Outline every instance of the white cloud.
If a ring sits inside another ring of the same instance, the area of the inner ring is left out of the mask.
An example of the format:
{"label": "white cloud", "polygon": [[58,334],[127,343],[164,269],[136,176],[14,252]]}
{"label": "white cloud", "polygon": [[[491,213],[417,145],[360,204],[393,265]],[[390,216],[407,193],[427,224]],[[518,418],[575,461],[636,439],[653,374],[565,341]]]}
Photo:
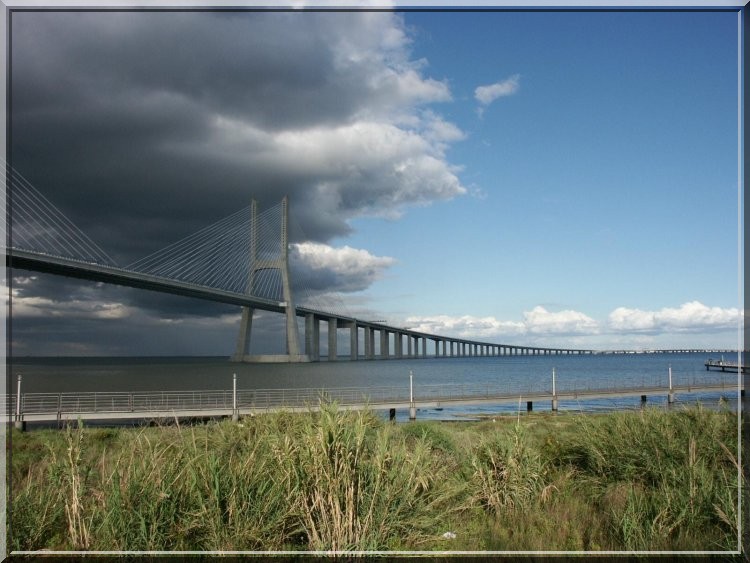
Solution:
{"label": "white cloud", "polygon": [[733,330],[737,328],[738,319],[743,312],[735,308],[709,307],[698,301],[683,303],[679,308],[663,308],[658,311],[647,311],[623,307],[619,307],[611,312],[607,321],[611,330],[623,332],[653,332],[719,330]]}
{"label": "white cloud", "polygon": [[406,325],[415,330],[429,333],[450,335],[465,338],[494,338],[529,335],[585,335],[598,333],[599,328],[597,322],[583,313],[568,310],[557,312],[550,312],[538,305],[531,311],[525,312],[523,321],[507,321],[499,320],[492,316],[482,317],[467,316],[455,317],[443,315],[428,317],[410,317],[405,320]]}
{"label": "white cloud", "polygon": [[132,312],[130,308],[122,303],[75,299],[63,301],[59,301],[43,297],[25,297],[21,295],[14,288],[12,296],[12,313],[14,317],[54,317],[84,319],[121,319],[129,317]]}
{"label": "white cloud", "polygon": [[566,310],[557,312],[549,312],[544,307],[538,306],[531,311],[524,313],[524,323],[529,333],[538,334],[595,334],[598,330],[598,324],[595,320],[580,312],[570,310]]}
{"label": "white cloud", "polygon": [[323,244],[307,242],[291,245],[290,266],[294,271],[292,275],[294,279],[305,280],[304,290],[310,293],[356,292],[366,289],[375,281],[383,276],[385,271],[396,262],[394,258],[376,256],[363,249],[357,249],[347,246],[336,248]]}
{"label": "white cloud", "polygon": [[520,87],[520,75],[516,74],[503,81],[488,85],[480,86],[475,89],[475,98],[482,106],[480,109],[480,115],[484,108],[488,106],[498,98],[508,96],[516,93]]}
{"label": "white cloud", "polygon": [[404,207],[411,205],[426,205],[434,201],[447,200],[468,192],[455,173],[459,170],[443,160],[447,144],[464,137],[458,128],[429,112],[414,121],[415,128],[399,127],[385,121],[363,121],[337,126],[322,126],[280,131],[263,131],[250,124],[237,120],[218,118],[214,121],[214,135],[205,145],[181,148],[223,159],[240,159],[258,175],[281,178],[292,184],[307,184],[306,194],[311,194],[310,187],[317,193],[313,199],[318,220],[329,215],[337,221],[363,215],[398,218]]}

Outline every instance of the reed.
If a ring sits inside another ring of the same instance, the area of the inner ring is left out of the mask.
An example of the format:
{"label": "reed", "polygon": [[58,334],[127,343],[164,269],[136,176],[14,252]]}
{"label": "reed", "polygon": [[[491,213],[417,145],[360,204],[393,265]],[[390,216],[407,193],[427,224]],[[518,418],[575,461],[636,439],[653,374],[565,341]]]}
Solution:
{"label": "reed", "polygon": [[[345,552],[375,550],[722,550],[736,547],[738,466],[735,414],[694,408],[669,412],[654,410],[598,416],[566,415],[498,418],[498,422],[447,424],[432,421],[392,425],[368,411],[347,411],[325,402],[318,412],[270,414],[198,426],[170,426],[120,430],[71,427],[63,431],[13,432],[11,519],[9,546],[16,550],[304,550]],[[450,530],[456,539],[442,536]]]}

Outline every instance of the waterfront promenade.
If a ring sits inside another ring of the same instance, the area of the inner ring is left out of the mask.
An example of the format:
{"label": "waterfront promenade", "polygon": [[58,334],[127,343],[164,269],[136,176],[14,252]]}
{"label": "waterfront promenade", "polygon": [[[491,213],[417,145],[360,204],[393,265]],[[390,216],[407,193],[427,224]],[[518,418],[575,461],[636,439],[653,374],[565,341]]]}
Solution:
{"label": "waterfront promenade", "polygon": [[313,388],[281,389],[126,392],[22,393],[20,403],[15,394],[5,399],[6,411],[17,424],[28,422],[59,422],[80,420],[169,420],[190,418],[235,417],[279,411],[295,411],[318,410],[321,400],[335,401],[343,409],[371,408],[376,410],[429,408],[450,406],[517,403],[526,410],[532,410],[535,405],[556,410],[559,401],[640,396],[643,404],[651,397],[666,397],[671,404],[679,393],[723,392],[736,394],[738,390],[736,382],[718,381],[714,383],[681,384],[672,386],[598,387],[554,390],[543,388],[530,389],[525,392],[510,392],[502,384],[458,384],[422,385],[411,390],[406,386],[317,389]]}

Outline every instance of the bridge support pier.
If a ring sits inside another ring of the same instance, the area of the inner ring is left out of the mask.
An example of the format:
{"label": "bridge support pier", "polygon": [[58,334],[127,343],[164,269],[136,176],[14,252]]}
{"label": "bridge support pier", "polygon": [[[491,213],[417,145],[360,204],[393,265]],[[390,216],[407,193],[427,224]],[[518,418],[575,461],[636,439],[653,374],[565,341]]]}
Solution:
{"label": "bridge support pier", "polygon": [[319,319],[313,314],[307,314],[305,317],[305,353],[307,354],[311,361],[319,361],[320,357],[319,343],[320,339],[319,330],[320,332]]}
{"label": "bridge support pier", "polygon": [[380,335],[380,350],[382,359],[389,359],[389,334],[387,330],[381,328]]}
{"label": "bridge support pier", "polygon": [[240,327],[235,353],[232,357],[232,361],[237,362],[241,362],[249,353],[253,313],[254,315],[254,309],[249,307],[242,307]]}
{"label": "bridge support pier", "polygon": [[359,335],[358,326],[356,322],[352,322],[350,325],[350,360],[354,361],[358,360],[358,356],[359,352],[358,348],[359,340]]}
{"label": "bridge support pier", "polygon": [[330,318],[328,321],[328,361],[337,361],[337,318]]}
{"label": "bridge support pier", "polygon": [[284,196],[281,203],[281,256],[273,259],[260,259],[258,255],[258,235],[257,202],[252,199],[251,206],[250,262],[249,281],[247,295],[253,295],[255,290],[256,273],[266,270],[278,270],[281,275],[283,301],[282,304],[286,319],[286,355],[271,355],[249,356],[248,353],[253,312],[252,308],[243,307],[241,324],[236,351],[232,357],[232,361],[265,362],[306,362],[311,360],[309,354],[300,354],[299,330],[296,317],[297,313],[292,294],[289,272],[288,257],[288,197]]}

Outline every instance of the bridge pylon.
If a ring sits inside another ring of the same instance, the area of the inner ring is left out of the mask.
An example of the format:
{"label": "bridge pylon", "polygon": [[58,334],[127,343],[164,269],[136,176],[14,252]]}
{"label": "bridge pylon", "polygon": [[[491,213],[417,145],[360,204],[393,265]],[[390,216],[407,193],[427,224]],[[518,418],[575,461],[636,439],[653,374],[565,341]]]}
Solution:
{"label": "bridge pylon", "polygon": [[243,305],[240,327],[235,354],[230,359],[235,362],[264,362],[269,363],[280,362],[310,362],[309,356],[300,353],[299,340],[299,331],[296,318],[296,311],[291,286],[288,259],[288,196],[284,196],[281,203],[281,252],[279,257],[258,259],[258,235],[257,202],[254,198],[251,203],[250,264],[247,294],[252,296],[258,272],[266,270],[278,270],[281,274],[283,301],[282,305],[285,311],[286,323],[286,354],[278,355],[250,355],[250,345],[254,308]]}

